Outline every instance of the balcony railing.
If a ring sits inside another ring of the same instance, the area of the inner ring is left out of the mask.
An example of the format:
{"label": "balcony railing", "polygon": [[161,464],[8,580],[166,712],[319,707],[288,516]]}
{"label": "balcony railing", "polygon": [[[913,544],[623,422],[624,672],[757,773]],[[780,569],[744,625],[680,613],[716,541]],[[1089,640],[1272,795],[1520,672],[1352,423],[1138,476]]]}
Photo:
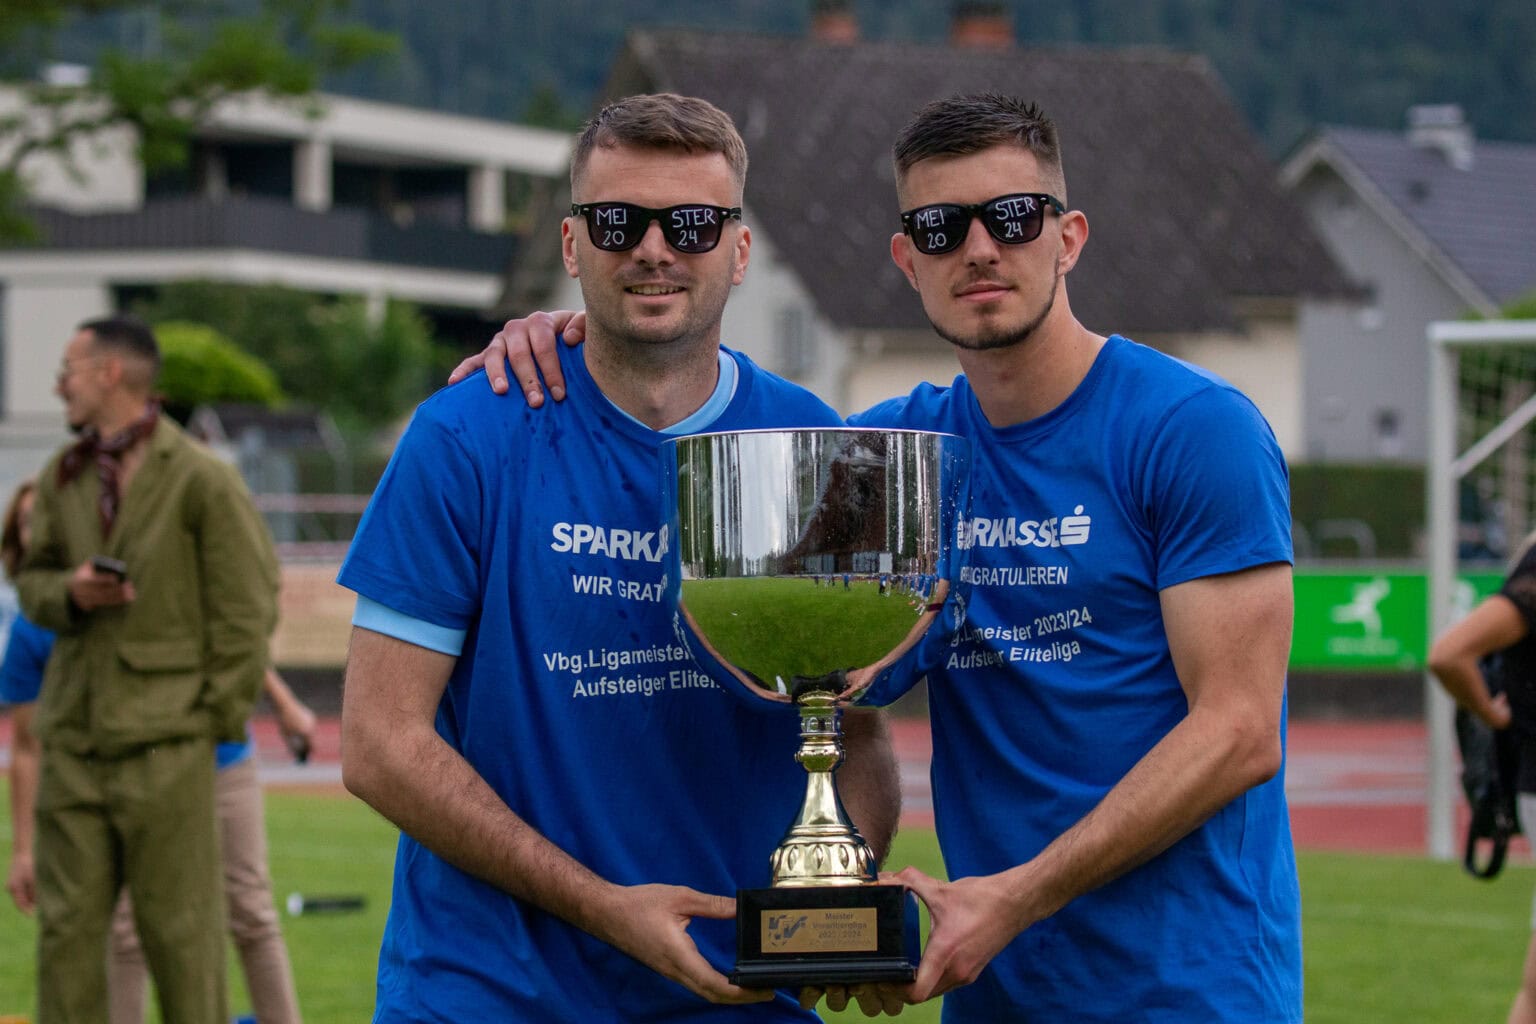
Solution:
{"label": "balcony railing", "polygon": [[516,251],[516,239],[510,235],[481,233],[466,228],[430,223],[402,226],[371,210],[341,207],[322,212],[299,209],[280,199],[246,196],[214,200],[195,196],[152,200],[141,209],[127,212],[79,214],[43,209],[30,211],[45,248],[76,250],[169,250],[233,248],[446,270],[499,274],[506,271]]}

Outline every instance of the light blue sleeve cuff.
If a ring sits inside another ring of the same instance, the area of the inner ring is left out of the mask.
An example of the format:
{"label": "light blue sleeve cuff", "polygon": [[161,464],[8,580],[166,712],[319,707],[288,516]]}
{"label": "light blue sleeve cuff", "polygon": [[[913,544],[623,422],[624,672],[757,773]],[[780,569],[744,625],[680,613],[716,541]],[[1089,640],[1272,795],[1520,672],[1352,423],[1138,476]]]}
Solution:
{"label": "light blue sleeve cuff", "polygon": [[408,616],[359,594],[352,620],[353,625],[386,635],[434,651],[456,657],[461,654],[467,630],[453,629]]}

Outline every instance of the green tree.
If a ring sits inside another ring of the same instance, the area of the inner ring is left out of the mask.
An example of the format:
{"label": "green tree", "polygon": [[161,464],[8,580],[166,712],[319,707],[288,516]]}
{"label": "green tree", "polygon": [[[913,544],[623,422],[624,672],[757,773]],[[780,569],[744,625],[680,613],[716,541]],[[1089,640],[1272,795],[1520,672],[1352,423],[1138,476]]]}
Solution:
{"label": "green tree", "polygon": [[331,298],[277,285],[252,286],[210,281],[183,281],[164,285],[155,297],[135,303],[133,311],[152,323],[192,321],[210,325],[273,369],[282,390],[293,400],[328,412],[343,430],[371,429],[406,413],[447,375],[437,364],[430,323],[409,303],[391,302],[374,318],[362,298]]}
{"label": "green tree", "polygon": [[342,19],[348,0],[160,0],[0,0],[0,46],[10,53],[4,70],[10,77],[35,75],[37,68],[18,65],[15,53],[48,54],[54,36],[77,16],[134,11],[152,25],[155,45],[136,52],[109,45],[96,53],[88,82],[63,86],[32,80],[11,81],[24,102],[0,118],[0,238],[26,236],[30,228],[18,210],[26,193],[23,163],[37,154],[50,154],[76,174],[70,148],[78,141],[112,129],[131,129],[148,172],[177,167],[187,162],[192,134],[222,99],[241,93],[257,93],[298,102],[313,95],[323,75],[393,50],[395,37]]}
{"label": "green tree", "polygon": [[163,360],[157,387],[169,412],[182,422],[196,405],[215,402],[241,402],[272,408],[281,404],[284,396],[273,371],[258,359],[243,350],[213,328],[203,324],[181,321],[169,321],[154,325]]}
{"label": "green tree", "polygon": [[326,309],[330,323],[325,333],[341,368],[342,382],[333,413],[342,422],[367,427],[383,425],[404,416],[446,378],[446,372],[439,372],[429,321],[409,302],[388,300],[381,318],[372,318],[361,300],[349,299],[333,303]]}
{"label": "green tree", "polygon": [[1536,319],[1536,289],[1532,289],[1508,303],[1502,310],[1502,316],[1506,319]]}

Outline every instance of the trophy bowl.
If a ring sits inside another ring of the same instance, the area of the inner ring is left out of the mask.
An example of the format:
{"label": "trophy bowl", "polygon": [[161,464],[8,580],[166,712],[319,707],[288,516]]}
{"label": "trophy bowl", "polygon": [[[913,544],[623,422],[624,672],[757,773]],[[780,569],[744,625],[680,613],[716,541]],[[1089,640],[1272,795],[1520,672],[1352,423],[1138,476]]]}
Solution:
{"label": "trophy bowl", "polygon": [[726,684],[745,700],[793,702],[800,714],[801,746],[796,758],[809,775],[803,808],[770,859],[772,888],[738,892],[738,959],[733,982],[762,988],[911,980],[916,962],[916,904],[901,886],[878,885],[876,860],[837,797],[833,774],[844,759],[839,716],[935,627],[952,632],[963,621],[965,588],[959,584],[963,551],[955,541],[968,504],[969,442],[954,435],[918,431],[820,428],[709,433],[670,440],[663,445],[663,496],[670,517],[672,593],[695,655],[718,662]]}

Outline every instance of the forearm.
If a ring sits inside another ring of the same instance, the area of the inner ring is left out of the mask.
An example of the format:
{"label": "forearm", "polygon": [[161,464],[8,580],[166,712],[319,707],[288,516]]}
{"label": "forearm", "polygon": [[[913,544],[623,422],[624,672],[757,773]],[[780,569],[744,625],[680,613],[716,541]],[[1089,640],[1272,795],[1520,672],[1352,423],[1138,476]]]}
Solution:
{"label": "forearm", "polygon": [[40,757],[40,745],[30,727],[31,705],[13,710],[13,732],[9,773],[9,785],[13,856],[31,857],[34,832],[34,818],[39,777]]}
{"label": "forearm", "polygon": [[1449,695],[1461,706],[1496,728],[1507,726],[1509,717],[1508,708],[1493,700],[1480,661],[1489,654],[1508,648],[1526,638],[1527,628],[1523,614],[1506,595],[1496,594],[1486,599],[1434,640],[1427,657],[1428,668]]}
{"label": "forearm", "polygon": [[1465,656],[1452,659],[1431,661],[1429,668],[1445,690],[1457,704],[1490,724],[1494,723],[1494,714],[1491,697],[1485,680],[1475,657]]}
{"label": "forearm", "polygon": [[1021,929],[1050,915],[1075,898],[1112,881],[1165,851],[1247,790],[1271,778],[1280,766],[1281,748],[1278,732],[1257,721],[1252,724],[1196,709],[1174,728],[1122,778],[1088,814],[1029,862],[1007,872],[1010,904],[1018,908]]}
{"label": "forearm", "polygon": [[466,760],[437,734],[425,695],[436,694],[429,703],[434,711],[453,660],[356,628],[345,681],[342,722],[343,776],[347,788],[417,841],[454,866],[522,900],[539,907],[604,940],[612,941],[607,908],[619,889],[593,873],[541,835],[512,810]]}
{"label": "forearm", "polygon": [[887,714],[881,710],[865,708],[846,711],[843,718],[845,760],[837,775],[838,791],[846,809],[859,831],[870,845],[878,862],[883,864],[898,826],[901,807],[901,791],[899,765],[893,748]]}
{"label": "forearm", "polygon": [[66,634],[74,631],[83,618],[69,600],[69,585],[72,569],[28,568],[18,574],[15,584],[20,605],[27,618],[35,624],[56,633]]}
{"label": "forearm", "polygon": [[275,670],[269,666],[263,672],[262,688],[274,711],[281,716],[287,715],[305,707]]}
{"label": "forearm", "polygon": [[1089,813],[1030,862],[1014,870],[1015,893],[1025,927],[1077,897],[1129,871],[1169,848],[1242,793],[1272,778],[1281,767],[1285,671],[1291,639],[1292,603],[1289,565],[1273,564],[1227,575],[1197,579],[1168,588],[1159,597],[1172,663],[1188,709],[1183,718],[1132,766]]}

